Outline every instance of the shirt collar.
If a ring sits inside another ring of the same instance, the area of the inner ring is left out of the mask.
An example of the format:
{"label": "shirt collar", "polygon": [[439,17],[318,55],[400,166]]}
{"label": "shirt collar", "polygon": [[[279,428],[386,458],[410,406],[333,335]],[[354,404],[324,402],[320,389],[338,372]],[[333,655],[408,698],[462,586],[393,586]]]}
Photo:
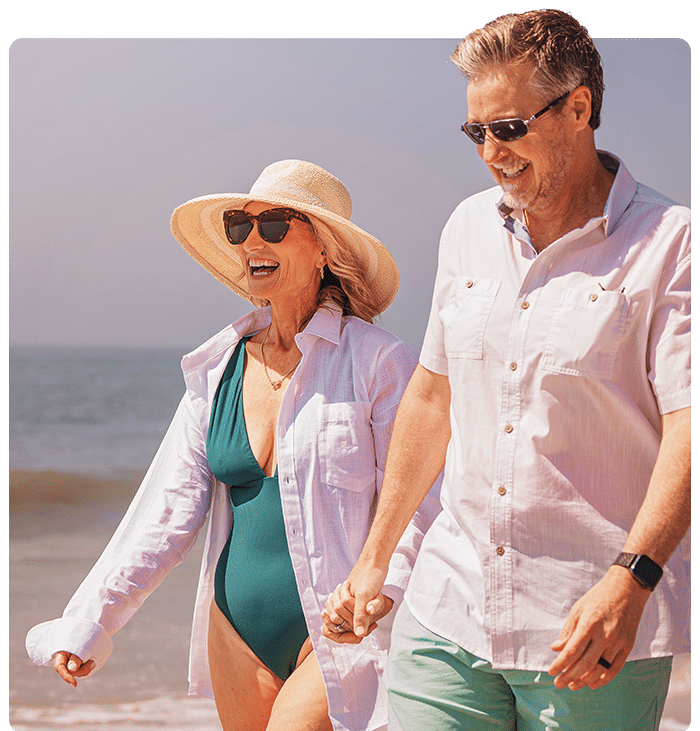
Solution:
{"label": "shirt collar", "polygon": [[[183,358],[182,366],[185,371],[195,368],[210,360],[237,343],[243,336],[255,334],[269,325],[271,318],[269,307],[263,307],[248,313]],[[322,338],[336,345],[340,342],[342,319],[342,310],[337,304],[331,301],[326,301],[314,314],[304,330],[296,335],[297,343],[302,343],[310,337]]]}
{"label": "shirt collar", "polygon": [[[616,228],[624,212],[632,201],[637,189],[637,183],[619,158],[609,152],[597,151],[601,163],[611,172],[615,173],[615,180],[608,196],[602,217],[588,221],[602,220],[606,236],[610,235]],[[502,195],[496,205],[499,216],[503,219],[503,225],[513,236],[533,246],[529,233],[522,219],[522,211],[516,211],[506,204]]]}
{"label": "shirt collar", "polygon": [[[240,318],[193,351],[183,357],[181,365],[187,388],[196,395],[206,400],[210,385],[210,374],[214,374],[213,384],[217,384],[233,347],[245,336],[255,334],[269,325],[271,318],[270,307],[256,309]],[[342,323],[342,310],[335,302],[327,301],[314,314],[304,330],[296,335],[297,344],[302,353],[307,350],[314,338],[322,338],[336,345],[340,343]]]}
{"label": "shirt collar", "polygon": [[334,301],[327,300],[322,306],[318,308],[307,325],[302,332],[297,334],[296,338],[298,346],[302,349],[301,345],[311,337],[321,338],[330,342],[336,345],[340,343],[341,328],[342,322],[342,310]]}
{"label": "shirt collar", "polygon": [[632,202],[637,191],[638,183],[632,176],[622,161],[617,157],[608,152],[600,151],[598,153],[600,160],[606,168],[615,174],[615,179],[607,199],[603,216],[605,220],[606,236],[612,234],[619,223],[624,213]]}

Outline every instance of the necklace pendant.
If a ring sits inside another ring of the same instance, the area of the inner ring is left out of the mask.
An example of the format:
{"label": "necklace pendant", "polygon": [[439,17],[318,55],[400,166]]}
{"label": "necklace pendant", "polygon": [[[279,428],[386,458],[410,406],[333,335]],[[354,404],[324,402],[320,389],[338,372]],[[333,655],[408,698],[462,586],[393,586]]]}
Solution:
{"label": "necklace pendant", "polygon": [[272,379],[269,374],[265,358],[264,350],[264,346],[270,329],[268,328],[260,348],[262,362],[266,376],[273,390],[279,390],[283,382],[295,369],[301,361],[301,357],[297,361],[280,379]]}

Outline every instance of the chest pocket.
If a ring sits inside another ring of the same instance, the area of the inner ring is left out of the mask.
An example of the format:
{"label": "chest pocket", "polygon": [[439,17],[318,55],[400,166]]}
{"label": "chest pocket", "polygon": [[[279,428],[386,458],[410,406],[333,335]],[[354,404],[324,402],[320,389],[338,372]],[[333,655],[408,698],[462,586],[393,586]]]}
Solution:
{"label": "chest pocket", "polygon": [[628,317],[629,301],[627,297],[617,292],[605,291],[594,292],[570,289],[543,291],[541,304],[552,309],[553,317],[543,354],[542,365],[545,370],[605,380],[612,380]]}
{"label": "chest pocket", "polygon": [[371,405],[368,401],[324,404],[321,408],[321,425],[319,437],[319,456],[321,481],[329,485],[357,492],[363,491],[376,483],[375,453],[370,423]]}
{"label": "chest pocket", "polygon": [[484,350],[484,339],[487,322],[493,307],[500,285],[500,281],[487,279],[472,279],[465,277],[457,277],[453,284],[449,304],[443,309],[443,322],[445,329],[445,347],[447,358],[482,359]]}

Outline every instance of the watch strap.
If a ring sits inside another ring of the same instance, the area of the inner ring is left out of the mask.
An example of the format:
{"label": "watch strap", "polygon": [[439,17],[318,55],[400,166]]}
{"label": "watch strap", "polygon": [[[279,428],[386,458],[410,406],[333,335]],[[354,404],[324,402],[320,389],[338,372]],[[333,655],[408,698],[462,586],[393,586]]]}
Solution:
{"label": "watch strap", "polygon": [[633,553],[621,552],[618,556],[613,563],[613,565],[619,565],[629,569],[637,555]]}
{"label": "watch strap", "polygon": [[612,564],[619,565],[627,568],[638,583],[646,589],[653,591],[661,578],[663,570],[659,565],[647,556],[643,554],[638,554],[621,552]]}

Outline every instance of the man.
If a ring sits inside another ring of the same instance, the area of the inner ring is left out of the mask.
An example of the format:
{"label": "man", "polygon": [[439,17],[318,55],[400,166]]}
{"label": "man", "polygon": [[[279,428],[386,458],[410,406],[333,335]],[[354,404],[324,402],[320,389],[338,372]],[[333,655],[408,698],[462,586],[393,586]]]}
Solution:
{"label": "man", "polygon": [[395,618],[386,680],[393,714],[390,728],[417,731],[449,729],[656,729],[668,687],[672,655],[689,650],[689,568],[685,537],[690,521],[690,212],[635,181],[619,159],[596,151],[593,134],[599,123],[603,86],[600,58],[586,30],[565,12],[538,11],[501,17],[465,38],[452,57],[468,78],[468,122],[464,127],[499,186],[460,203],[443,231],[432,309],[420,361],[398,411],[378,512],[362,554],[348,580],[328,599],[324,634],[340,642],[359,642],[392,605],[381,593],[388,560],[404,526],[443,467],[442,512],[426,534],[405,598]]}

